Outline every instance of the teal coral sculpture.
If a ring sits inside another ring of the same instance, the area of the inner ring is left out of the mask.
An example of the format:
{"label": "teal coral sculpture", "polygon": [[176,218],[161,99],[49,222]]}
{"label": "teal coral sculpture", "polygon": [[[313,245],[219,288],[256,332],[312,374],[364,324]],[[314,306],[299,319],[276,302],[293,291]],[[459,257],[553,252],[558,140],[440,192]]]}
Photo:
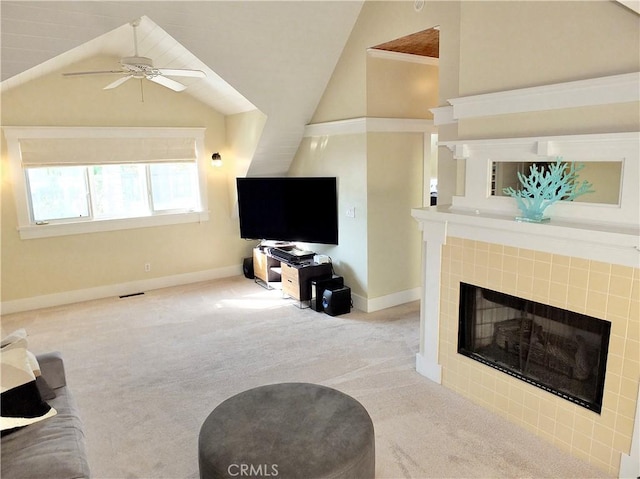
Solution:
{"label": "teal coral sculpture", "polygon": [[584,194],[594,192],[591,188],[593,185],[587,181],[578,182],[578,172],[584,168],[584,164],[564,163],[561,158],[557,158],[555,163],[550,163],[546,169],[543,165],[539,170],[535,162],[530,168],[530,173],[527,177],[518,172],[518,178],[523,188],[515,191],[512,187],[504,188],[503,193],[516,199],[519,208],[524,216],[516,217],[517,221],[538,222],[544,222],[550,219],[543,214],[547,207],[560,200],[566,200],[571,201]]}

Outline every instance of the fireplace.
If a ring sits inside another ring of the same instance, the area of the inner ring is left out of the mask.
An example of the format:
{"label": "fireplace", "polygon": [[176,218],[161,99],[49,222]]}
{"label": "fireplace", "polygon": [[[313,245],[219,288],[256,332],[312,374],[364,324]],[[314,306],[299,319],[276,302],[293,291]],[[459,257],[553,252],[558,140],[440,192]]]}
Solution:
{"label": "fireplace", "polygon": [[460,283],[458,346],[459,353],[595,412],[601,413],[611,323],[597,318],[465,283]]}
{"label": "fireplace", "polygon": [[[416,371],[551,443],[575,457],[589,461],[611,476],[640,477],[640,409],[639,392],[640,296],[639,239],[640,193],[636,183],[640,170],[639,132],[517,137],[519,127],[510,128],[510,117],[500,114],[508,103],[518,113],[534,112],[534,132],[555,128],[539,122],[539,105],[561,107],[560,103],[577,92],[574,83],[566,83],[450,99],[451,107],[438,108],[435,124],[458,124],[441,132],[442,161],[451,173],[456,165],[455,196],[439,205],[411,210],[422,232],[423,245],[420,352],[416,355]],[[538,224],[513,221],[520,212],[514,199],[490,195],[494,162],[543,162],[559,158],[577,163],[610,161],[623,162],[622,177],[611,182],[597,174],[597,191],[618,196],[617,205],[594,202],[560,201],[551,206],[549,222]],[[460,322],[461,296],[463,305],[486,305],[495,312],[477,315],[475,326]],[[621,90],[603,78],[594,79],[607,93]],[[580,132],[581,126],[563,123],[562,130]],[[486,289],[467,293],[465,285],[474,285]],[[633,88],[637,102],[638,73],[634,73]],[[586,356],[590,362],[584,369],[576,363]],[[596,97],[584,90],[587,102]]]}

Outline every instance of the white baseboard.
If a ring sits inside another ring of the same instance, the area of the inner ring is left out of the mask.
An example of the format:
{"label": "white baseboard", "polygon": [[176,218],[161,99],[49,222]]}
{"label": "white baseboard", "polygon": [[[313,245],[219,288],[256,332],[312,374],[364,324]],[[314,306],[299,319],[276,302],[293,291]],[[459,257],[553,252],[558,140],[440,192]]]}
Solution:
{"label": "white baseboard", "polygon": [[0,310],[2,314],[7,314],[38,309],[55,306],[130,294],[163,288],[235,276],[242,274],[242,265],[228,267],[161,277],[103,286],[38,296],[15,300],[7,301],[0,303]]}
{"label": "white baseboard", "polygon": [[[242,265],[228,267],[154,278],[110,285],[38,296],[4,302],[0,303],[1,314],[8,314],[92,300],[118,296],[193,283],[235,276],[242,274]],[[420,299],[420,287],[369,300],[359,295],[352,294],[353,307],[364,312],[372,312],[403,304]]]}
{"label": "white baseboard", "polygon": [[418,353],[416,356],[416,371],[420,374],[437,383],[441,385],[442,377],[442,368],[440,364],[428,362],[425,357]]}
{"label": "white baseboard", "polygon": [[352,295],[353,304],[355,308],[365,312],[372,312],[415,301],[420,300],[421,296],[421,287],[402,291],[388,295],[371,299],[367,299],[356,295]]}

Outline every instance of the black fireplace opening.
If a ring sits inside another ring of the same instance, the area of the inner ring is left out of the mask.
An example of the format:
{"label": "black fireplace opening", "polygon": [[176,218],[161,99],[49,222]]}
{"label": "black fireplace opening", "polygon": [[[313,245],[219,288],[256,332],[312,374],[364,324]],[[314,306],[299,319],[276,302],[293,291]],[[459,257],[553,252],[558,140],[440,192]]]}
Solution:
{"label": "black fireplace opening", "polygon": [[601,413],[611,323],[597,318],[465,283],[460,283],[458,353],[459,353],[595,412]]}

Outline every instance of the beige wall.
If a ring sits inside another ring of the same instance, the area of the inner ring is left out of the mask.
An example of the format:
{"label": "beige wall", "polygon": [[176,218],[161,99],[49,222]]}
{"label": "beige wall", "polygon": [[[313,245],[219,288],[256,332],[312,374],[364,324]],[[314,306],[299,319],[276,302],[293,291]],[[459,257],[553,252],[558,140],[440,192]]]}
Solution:
{"label": "beige wall", "polygon": [[[640,71],[640,31],[637,14],[615,1],[575,2],[571,1],[534,2],[463,2],[460,26],[460,96],[488,93]],[[639,104],[634,102],[621,104],[515,114],[461,120],[458,124],[459,137],[464,139],[636,131],[640,128]]]}
{"label": "beige wall", "polygon": [[[367,48],[413,33],[441,25],[441,52],[452,50],[451,58],[458,59],[457,34],[457,11],[459,7],[456,2],[427,2],[423,11],[415,12],[413,2],[379,1],[366,1],[320,102],[310,122],[315,123],[368,116],[374,116],[368,111],[369,107],[366,86],[369,65],[366,54]],[[440,99],[457,96],[457,78],[451,79],[457,70],[457,61],[444,61],[445,69],[444,74],[440,64]]]}
{"label": "beige wall", "polygon": [[[365,133],[307,138],[301,144],[289,174],[293,176],[338,176],[339,246],[311,245],[313,250],[331,256],[336,273],[342,276],[353,293],[369,300],[417,288],[420,284],[420,266],[421,236],[414,219],[410,215],[411,208],[422,203],[423,135],[419,133]],[[355,207],[355,218],[347,217],[346,210]]]}
{"label": "beige wall", "polygon": [[[482,242],[449,237],[443,249],[441,283],[439,360],[443,370],[442,384],[452,389],[577,457],[588,461],[609,474],[617,476],[621,453],[629,454],[635,413],[640,369],[640,269]],[[595,413],[457,353],[459,285],[461,281],[610,321],[611,328],[602,413]]]}
{"label": "beige wall", "polygon": [[421,206],[422,201],[423,149],[423,133],[370,133],[367,137],[368,245],[369,263],[368,272],[369,282],[368,297],[375,298],[419,287],[421,283],[421,245],[422,237],[415,221],[410,214],[411,208]]}
{"label": "beige wall", "polygon": [[[237,266],[239,272],[242,258],[250,255],[251,245],[240,239],[237,221],[233,216],[228,183],[234,172],[233,159],[228,155],[222,168],[208,168],[208,185],[210,218],[208,222],[26,240],[21,240],[18,233],[15,205],[8,167],[6,145],[3,137],[2,155],[2,301],[7,301],[161,277]],[[225,117],[190,97],[147,82],[143,83],[144,103],[139,82],[131,80],[115,90],[101,90],[110,80],[104,77],[64,78],[58,73],[45,76],[2,94],[2,126],[145,126],[206,127],[205,140],[206,153],[226,150]],[[73,66],[73,70],[101,68],[116,59],[96,58]],[[151,263],[151,271],[145,274],[144,263]]]}
{"label": "beige wall", "polygon": [[[289,171],[289,176],[336,176],[338,181],[339,246],[321,245],[312,245],[313,250],[330,256],[337,274],[344,277],[345,284],[351,288],[353,294],[366,297],[368,289],[368,261],[367,220],[369,207],[367,193],[367,175],[366,134],[350,134],[304,138],[297,152],[296,157]],[[347,217],[345,213],[348,208],[355,208],[355,218]]]}
{"label": "beige wall", "polygon": [[367,62],[366,89],[367,93],[367,116],[372,117],[433,119],[433,115],[428,109],[438,104],[438,66],[411,62],[391,60],[384,58],[368,57]]}
{"label": "beige wall", "polygon": [[615,1],[519,1],[463,2],[460,19],[460,96],[470,95],[556,83],[638,71],[640,36],[637,14]]}
{"label": "beige wall", "polygon": [[[308,147],[300,148],[289,173],[315,175],[329,164],[331,174],[343,170],[341,165],[353,155],[363,158],[361,177],[352,184],[340,175],[341,193],[353,198],[352,189],[357,191],[355,204],[341,196],[339,213],[341,225],[360,225],[357,239],[345,244],[347,230],[341,229],[340,244],[329,253],[343,263],[336,269],[353,291],[369,301],[420,287],[420,237],[417,225],[410,215],[411,208],[422,206],[423,180],[423,135],[414,133],[369,133],[357,135],[361,151],[352,151],[353,143],[349,143],[345,150],[335,149],[330,157],[324,156],[322,161],[308,161]],[[431,119],[432,115],[428,109],[438,105],[440,67],[396,61],[367,55],[367,49],[381,43],[444,23],[455,25],[456,14],[450,15],[449,8],[458,9],[456,4],[428,3],[423,11],[415,12],[412,2],[366,2],[311,122],[316,123],[364,117]],[[329,137],[307,139],[303,144],[326,141],[344,144],[343,134]],[[356,219],[347,218],[344,211],[351,206],[356,206]],[[452,27],[445,38],[445,44],[455,43]],[[457,85],[446,82],[445,92],[457,91]]]}
{"label": "beige wall", "polygon": [[[423,105],[429,115],[428,109],[432,106],[442,106],[447,105],[446,99],[459,97],[458,84],[460,49],[460,2],[445,1],[441,2],[426,2],[425,7],[419,12],[415,12],[413,2],[378,1],[367,1],[364,5],[331,79],[311,121],[313,123],[377,115],[368,110],[372,94],[362,88],[374,85],[367,85],[370,65],[367,61],[365,53],[368,48],[413,33],[440,25],[440,56],[438,70],[438,98],[434,105]],[[438,156],[438,182],[439,202],[444,203],[451,203],[451,197],[456,194],[458,169],[461,163],[453,161],[451,153],[447,150],[440,149]],[[439,127],[439,136],[441,140],[457,139],[457,125]],[[422,118],[431,116],[417,116]]]}

